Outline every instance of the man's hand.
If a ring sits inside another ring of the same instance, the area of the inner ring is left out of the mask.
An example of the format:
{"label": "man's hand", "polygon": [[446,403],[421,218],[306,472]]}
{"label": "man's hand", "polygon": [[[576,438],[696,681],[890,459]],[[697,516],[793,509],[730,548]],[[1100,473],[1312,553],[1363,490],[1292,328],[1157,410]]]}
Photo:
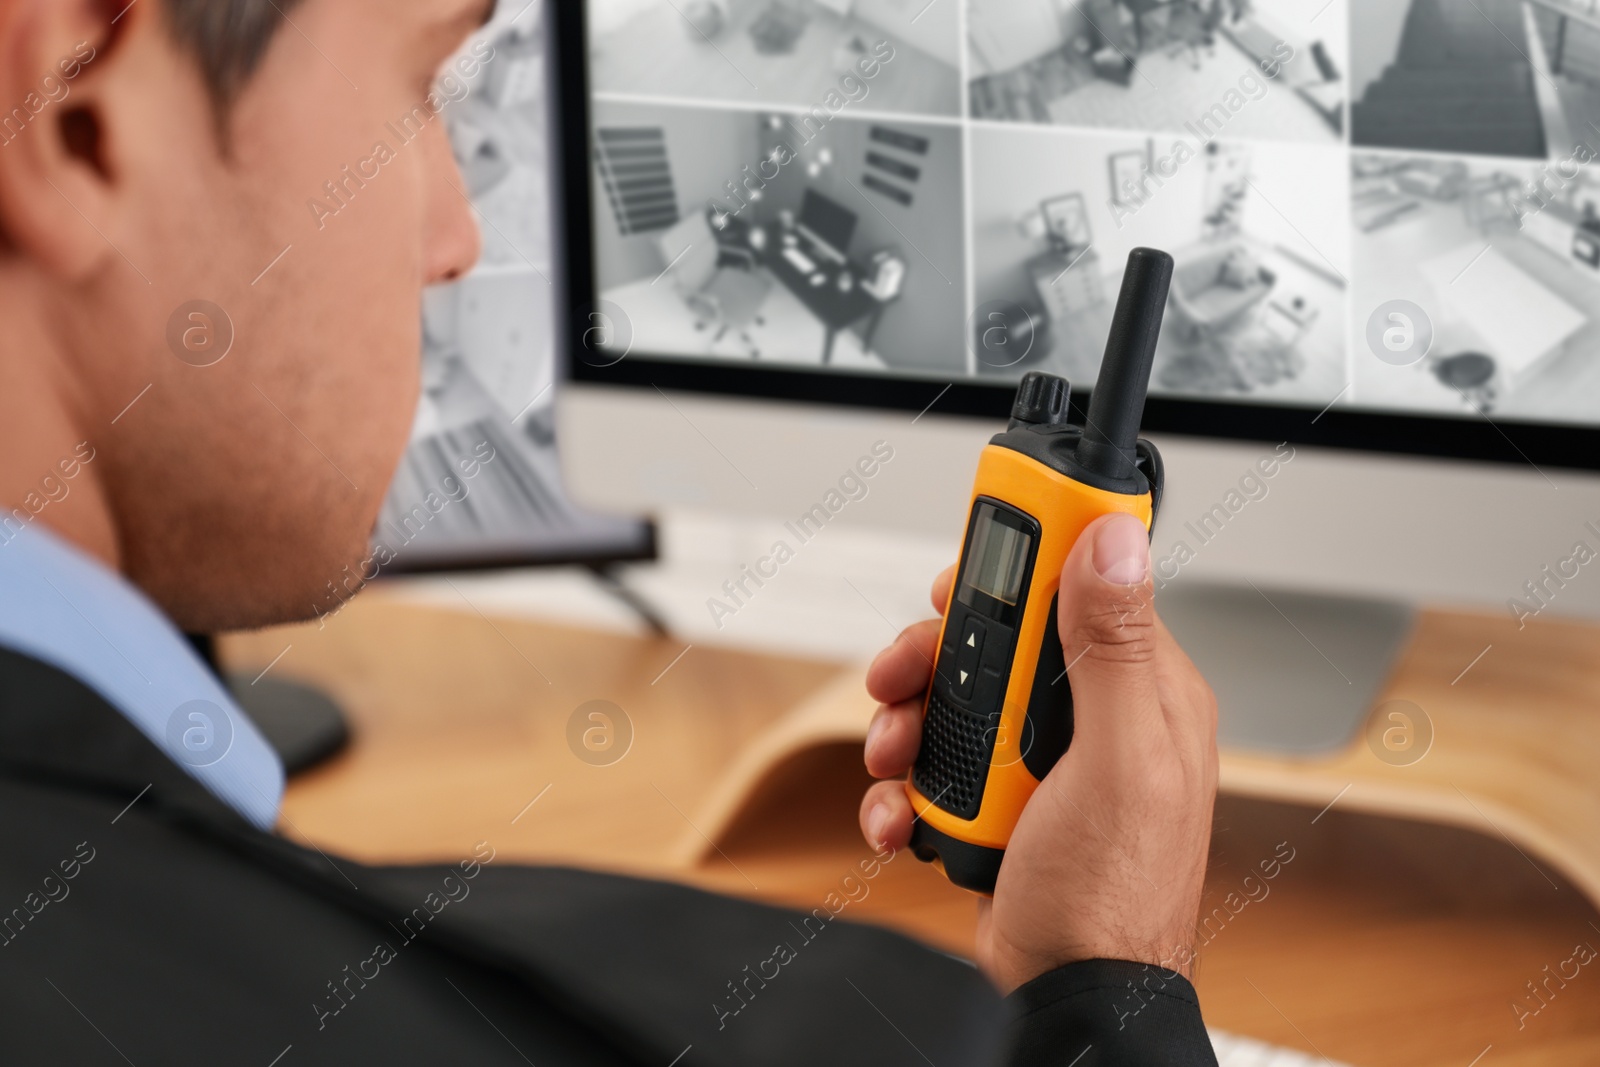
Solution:
{"label": "man's hand", "polygon": [[[1147,532],[1137,518],[1116,514],[1094,521],[1077,542],[1062,571],[1059,620],[1076,716],[1071,747],[1028,802],[1011,839],[992,898],[980,901],[977,954],[980,967],[1005,993],[1064,964],[1100,957],[1149,963],[1190,976],[1192,947],[1207,858],[1217,774],[1215,699],[1208,686],[1154,612]],[[907,847],[914,814],[901,781],[915,760],[921,737],[924,694],[932,674],[940,623],[932,620],[912,626],[875,660],[866,679],[869,693],[882,703],[868,732],[864,761],[874,777],[895,779],[869,788],[861,807],[861,827],[872,846]],[[940,612],[947,603],[953,568],[936,579],[932,600]]]}

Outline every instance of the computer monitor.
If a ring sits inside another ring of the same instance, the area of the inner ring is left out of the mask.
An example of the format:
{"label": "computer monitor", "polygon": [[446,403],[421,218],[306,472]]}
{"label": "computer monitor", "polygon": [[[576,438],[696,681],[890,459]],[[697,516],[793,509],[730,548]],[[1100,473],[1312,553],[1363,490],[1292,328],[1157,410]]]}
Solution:
{"label": "computer monitor", "polygon": [[798,224],[799,230],[813,243],[819,245],[833,258],[841,261],[846,258],[858,219],[857,214],[833,200],[811,189],[806,189]]}
{"label": "computer monitor", "polygon": [[[1168,452],[1169,494],[1155,537],[1158,582],[1175,615],[1184,591],[1206,579],[1234,583],[1281,607],[1278,588],[1351,593],[1403,603],[1464,602],[1504,613],[1600,512],[1600,266],[1584,221],[1596,195],[1582,126],[1531,86],[1522,105],[1541,134],[1444,120],[1448,93],[1400,93],[1388,82],[1423,71],[1429,45],[1392,0],[1102,6],[1001,0],[907,6],[879,0],[794,6],[595,0],[557,10],[568,384],[560,418],[574,488],[588,499],[784,516],[805,511],[865,440],[892,440],[900,464],[848,518],[948,537],[954,552],[979,447],[1004,416],[1021,373],[1046,369],[1072,379],[1078,414],[1097,369],[1126,252],[1139,244],[1168,249],[1178,261],[1144,424]],[[815,193],[844,205],[860,218],[837,287],[770,264],[788,219]],[[1338,678],[1381,678],[1387,652],[1340,647]],[[1540,606],[1600,615],[1600,583],[1572,583]],[[648,155],[612,159],[605,135],[619,129],[645,133]],[[674,259],[694,239],[662,240],[673,227],[716,241],[716,257]],[[1404,615],[1354,612],[1356,623],[1403,634]],[[1089,209],[1069,222],[1078,248],[1051,242],[1075,196]],[[672,207],[654,230],[629,225],[644,201]],[[873,284],[885,270],[899,278],[880,301]],[[1541,29],[1495,24],[1514,41]],[[1291,610],[1314,644],[1333,647]]]}

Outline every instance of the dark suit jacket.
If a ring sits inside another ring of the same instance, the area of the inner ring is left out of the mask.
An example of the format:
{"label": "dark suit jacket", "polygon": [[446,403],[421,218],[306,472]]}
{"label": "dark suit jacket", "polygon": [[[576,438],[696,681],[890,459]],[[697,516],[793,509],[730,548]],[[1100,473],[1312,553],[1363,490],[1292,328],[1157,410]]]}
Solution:
{"label": "dark suit jacket", "polygon": [[318,1064],[700,1065],[811,1064],[1214,1064],[1190,986],[1178,977],[1151,991],[1146,969],[1100,960],[1044,975],[1003,1003],[971,967],[883,930],[714,896],[678,886],[568,869],[517,867],[495,856],[492,840],[450,867],[370,868],[256,831],[164,756],[114,709],[70,676],[28,658],[0,649],[0,990],[7,1021],[0,1029],[0,1064],[237,1064],[278,1067]]}

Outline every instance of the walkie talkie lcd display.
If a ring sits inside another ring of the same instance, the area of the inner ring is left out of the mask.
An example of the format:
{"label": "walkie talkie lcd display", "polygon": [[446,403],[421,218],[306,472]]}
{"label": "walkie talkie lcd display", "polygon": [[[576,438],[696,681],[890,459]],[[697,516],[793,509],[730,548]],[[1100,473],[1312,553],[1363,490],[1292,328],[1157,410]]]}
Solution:
{"label": "walkie talkie lcd display", "polygon": [[1070,383],[1053,375],[1029,372],[1020,384],[1008,429],[993,438],[981,456],[958,574],[946,610],[932,683],[928,694],[921,751],[906,785],[917,818],[910,843],[917,857],[939,864],[953,883],[976,892],[992,893],[1005,848],[1024,805],[1070,743],[1073,726],[1071,690],[1057,623],[1060,576],[1066,557],[1084,529],[1100,515],[1124,511],[1152,526],[1162,491],[1162,465],[1155,447],[1137,437],[1174,263],[1166,253],[1139,247],[1129,257],[1101,371],[1082,428],[1070,423]]}

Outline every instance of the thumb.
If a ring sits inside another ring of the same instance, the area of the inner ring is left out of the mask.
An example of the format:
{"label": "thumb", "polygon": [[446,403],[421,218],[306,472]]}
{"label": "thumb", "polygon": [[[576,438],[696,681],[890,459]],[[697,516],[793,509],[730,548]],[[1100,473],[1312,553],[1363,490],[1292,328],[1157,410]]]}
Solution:
{"label": "thumb", "polygon": [[1064,564],[1057,620],[1073,698],[1078,732],[1093,735],[1118,724],[1133,725],[1131,719],[1160,712],[1155,662],[1159,628],[1154,608],[1148,531],[1140,520],[1130,514],[1112,514],[1093,521],[1078,540]]}

